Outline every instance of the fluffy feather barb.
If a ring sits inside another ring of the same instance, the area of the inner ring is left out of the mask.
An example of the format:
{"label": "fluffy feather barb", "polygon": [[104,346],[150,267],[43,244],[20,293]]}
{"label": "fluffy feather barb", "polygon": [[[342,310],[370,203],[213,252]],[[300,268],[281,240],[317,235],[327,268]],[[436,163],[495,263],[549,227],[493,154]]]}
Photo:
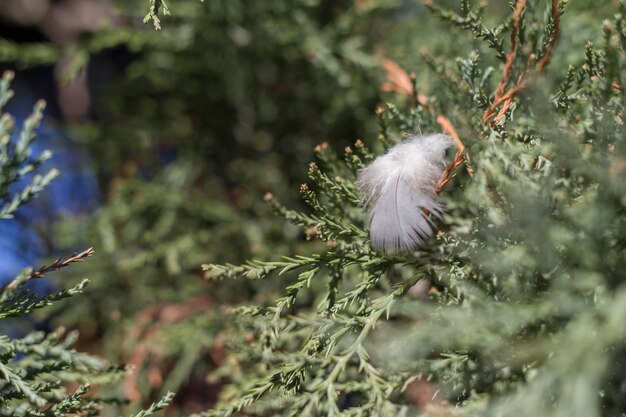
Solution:
{"label": "fluffy feather barb", "polygon": [[442,209],[437,200],[436,184],[443,171],[445,163],[444,158],[445,150],[455,143],[452,137],[440,134],[425,136],[411,136],[404,142],[396,145],[359,172],[357,182],[362,195],[362,201],[371,222],[370,231],[371,242],[375,249],[386,252],[406,252],[414,249],[433,233],[433,227],[425,211],[439,216]]}

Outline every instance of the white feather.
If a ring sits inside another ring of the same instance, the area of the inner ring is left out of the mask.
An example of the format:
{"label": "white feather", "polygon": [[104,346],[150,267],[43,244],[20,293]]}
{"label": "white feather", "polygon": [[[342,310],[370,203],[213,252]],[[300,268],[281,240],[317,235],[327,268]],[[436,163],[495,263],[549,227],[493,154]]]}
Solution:
{"label": "white feather", "polygon": [[444,155],[447,148],[454,144],[454,139],[441,133],[425,136],[409,136],[407,140],[394,146],[385,154],[379,157],[358,173],[357,184],[362,194],[362,201],[370,220],[370,236],[373,247],[377,250],[390,253],[412,251],[433,233],[433,225],[424,210],[440,217],[442,209],[437,199],[436,187],[445,165]]}

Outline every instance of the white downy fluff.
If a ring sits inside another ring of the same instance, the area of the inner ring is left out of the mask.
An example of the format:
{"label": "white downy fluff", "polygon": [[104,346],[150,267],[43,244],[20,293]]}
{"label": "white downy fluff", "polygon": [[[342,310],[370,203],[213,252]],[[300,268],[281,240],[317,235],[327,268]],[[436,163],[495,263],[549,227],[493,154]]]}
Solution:
{"label": "white downy fluff", "polygon": [[445,166],[444,156],[445,150],[454,144],[454,139],[441,133],[425,136],[409,136],[407,140],[394,146],[384,155],[380,156],[358,173],[357,183],[362,195],[362,201],[371,222],[370,236],[373,247],[377,250],[390,253],[412,251],[434,232],[431,222],[424,210],[439,217],[442,209],[437,200],[436,186]]}

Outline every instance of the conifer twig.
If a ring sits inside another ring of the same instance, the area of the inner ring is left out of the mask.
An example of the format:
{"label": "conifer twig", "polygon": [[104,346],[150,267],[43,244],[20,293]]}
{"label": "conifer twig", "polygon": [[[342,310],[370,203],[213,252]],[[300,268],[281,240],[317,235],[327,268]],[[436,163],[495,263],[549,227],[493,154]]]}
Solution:
{"label": "conifer twig", "polygon": [[551,0],[551,13],[553,25],[553,29],[550,42],[546,50],[544,55],[540,61],[537,67],[537,72],[543,72],[550,62],[557,44],[560,33],[560,20],[561,12],[559,9],[559,0]]}
{"label": "conifer twig", "polygon": [[[519,77],[516,84],[505,93],[514,60],[516,56],[517,37],[522,13],[525,6],[525,0],[517,0],[514,15],[514,22],[512,27],[510,48],[508,53],[500,82],[498,86],[492,103],[485,112],[482,119],[483,124],[494,118],[490,124],[491,128],[502,119],[512,104],[514,96],[527,85],[529,81],[527,77],[528,72],[526,69]],[[535,71],[539,73],[543,72],[550,63],[560,35],[560,21],[561,11],[559,8],[559,0],[551,0],[551,17],[553,25],[549,43],[542,58],[538,62]],[[495,109],[502,103],[502,107],[494,117]]]}
{"label": "conifer twig", "polygon": [[453,161],[447,165],[437,184],[437,193],[439,193],[444,186],[456,176],[455,171],[461,164],[465,163],[468,174],[472,177],[474,176],[474,172],[469,163],[469,155],[464,153],[465,147],[460,139],[458,134],[448,118],[442,115],[437,115],[437,121],[445,132],[449,134],[455,141],[457,149]]}
{"label": "conifer twig", "polygon": [[25,277],[19,277],[13,280],[3,287],[0,293],[4,293],[8,290],[13,288],[20,284],[32,279],[43,278],[46,273],[61,269],[73,263],[79,262],[95,253],[93,246],[79,253],[76,253],[65,259],[59,258],[49,265],[46,265],[32,272],[24,278]]}
{"label": "conifer twig", "polygon": [[509,51],[506,56],[506,60],[501,78],[496,91],[493,102],[485,112],[483,116],[482,122],[485,123],[492,117],[499,102],[504,94],[516,56],[517,38],[522,13],[526,3],[525,0],[517,0],[516,6],[514,12],[514,19],[512,27]]}

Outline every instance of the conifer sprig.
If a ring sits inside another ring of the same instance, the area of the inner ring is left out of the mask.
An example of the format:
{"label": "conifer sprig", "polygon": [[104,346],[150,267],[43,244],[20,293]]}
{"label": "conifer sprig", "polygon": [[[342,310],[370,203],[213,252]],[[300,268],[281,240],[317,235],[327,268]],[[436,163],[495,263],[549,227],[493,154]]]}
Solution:
{"label": "conifer sprig", "polygon": [[[53,169],[42,175],[36,175],[18,192],[11,192],[9,186],[36,169],[44,162],[53,155],[47,150],[32,158],[30,146],[35,138],[35,132],[42,120],[45,102],[39,100],[35,106],[33,112],[25,121],[17,140],[11,140],[15,129],[15,123],[12,117],[5,113],[0,118],[0,219],[12,218],[18,208],[32,199],[40,192],[58,175],[58,171]],[[0,113],[6,102],[14,95],[9,87],[14,74],[8,71],[3,74],[0,84]]]}
{"label": "conifer sprig", "polygon": [[74,254],[64,259],[60,258],[57,259],[49,265],[45,265],[35,270],[28,270],[23,272],[15,279],[6,284],[0,291],[0,302],[1,302],[12,296],[19,287],[23,285],[28,281],[34,279],[43,278],[46,273],[58,270],[68,266],[73,263],[80,262],[95,253],[94,248],[89,248],[81,252]]}
{"label": "conifer sprig", "polygon": [[[65,258],[60,258],[49,264],[36,269],[27,268],[0,290],[0,318],[5,331],[10,330],[14,333],[22,333],[20,337],[0,335],[0,416],[57,417],[72,415],[91,416],[100,415],[104,405],[113,401],[88,395],[92,384],[118,382],[128,370],[123,366],[112,366],[99,357],[75,351],[74,346],[78,337],[77,333],[59,329],[53,332],[29,332],[23,335],[20,318],[33,311],[46,307],[81,293],[88,282],[85,278],[72,287],[43,295],[38,294],[27,286],[31,280],[44,278],[46,274],[62,269],[85,259],[94,253],[93,247]],[[14,191],[15,184],[40,167],[52,154],[46,150],[38,156],[32,157],[31,146],[36,137],[36,131],[43,117],[44,102],[38,101],[32,115],[26,119],[19,135],[14,139],[14,119],[4,112],[0,117],[0,222],[11,218],[16,211],[42,191],[57,174],[55,169],[43,175],[36,175],[19,191]],[[0,113],[13,94],[9,87],[14,74],[6,72],[0,82]],[[139,415],[146,416],[166,407],[172,398],[169,394]]]}

